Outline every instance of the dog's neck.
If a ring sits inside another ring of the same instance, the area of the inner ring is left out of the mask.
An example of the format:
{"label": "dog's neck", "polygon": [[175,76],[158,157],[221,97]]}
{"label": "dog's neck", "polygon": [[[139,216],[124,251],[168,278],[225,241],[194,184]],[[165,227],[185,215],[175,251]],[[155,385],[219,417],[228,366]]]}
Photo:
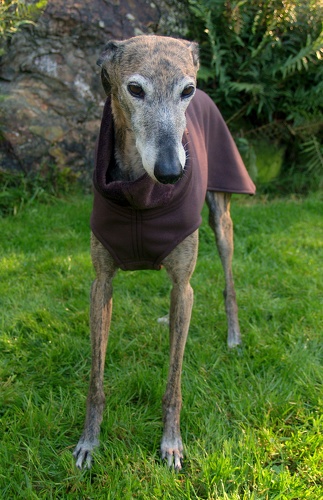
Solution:
{"label": "dog's neck", "polygon": [[142,176],[145,172],[142,164],[142,160],[137,148],[135,135],[123,113],[117,100],[112,98],[112,114],[114,122],[115,146],[115,153],[116,167],[112,173],[113,180],[121,180],[132,181]]}

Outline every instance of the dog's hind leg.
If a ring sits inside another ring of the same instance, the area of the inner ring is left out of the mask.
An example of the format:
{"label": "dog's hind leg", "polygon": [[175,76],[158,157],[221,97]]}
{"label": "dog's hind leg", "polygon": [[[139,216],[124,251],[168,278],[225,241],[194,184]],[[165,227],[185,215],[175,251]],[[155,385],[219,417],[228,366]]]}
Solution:
{"label": "dog's hind leg", "polygon": [[241,343],[240,329],[238,319],[238,310],[232,272],[233,242],[233,226],[230,211],[230,203],[231,193],[214,192],[208,191],[206,197],[206,201],[209,208],[209,223],[215,234],[216,242],[224,271],[225,277],[225,286],[224,295],[228,326],[228,336],[227,341],[230,348],[237,346]]}
{"label": "dog's hind leg", "polygon": [[76,464],[78,468],[86,467],[90,468],[92,460],[92,451],[100,443],[98,438],[104,409],[105,397],[103,387],[104,366],[112,309],[112,280],[116,272],[117,267],[109,253],[97,239],[92,234],[91,243],[91,251],[93,264],[97,274],[96,278],[92,285],[91,294],[90,324],[91,330],[91,338],[92,362],[90,384],[87,401],[86,417],[83,433],[75,449],[73,454],[76,459]]}
{"label": "dog's hind leg", "polygon": [[180,470],[182,466],[183,448],[180,431],[180,414],[182,398],[181,395],[181,377],[183,357],[190,321],[193,302],[193,291],[190,285],[190,279],[194,270],[197,256],[198,240],[198,232],[197,230],[176,247],[163,262],[172,282],[173,286],[171,293],[170,316],[170,361],[168,378],[166,390],[163,399],[163,416],[164,426],[163,435],[161,443],[161,452],[162,458],[167,460],[169,467],[174,466],[176,470]]}

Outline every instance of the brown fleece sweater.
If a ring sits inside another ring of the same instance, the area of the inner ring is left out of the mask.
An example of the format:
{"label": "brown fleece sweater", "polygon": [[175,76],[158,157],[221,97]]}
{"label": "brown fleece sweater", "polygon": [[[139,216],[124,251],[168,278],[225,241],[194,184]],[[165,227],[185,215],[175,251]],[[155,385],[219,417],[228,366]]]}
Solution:
{"label": "brown fleece sweater", "polygon": [[91,228],[94,234],[109,251],[122,270],[160,269],[162,261],[177,245],[198,228],[201,222],[201,212],[207,190],[223,192],[251,194],[255,194],[255,187],[248,174],[230,133],[217,107],[204,92],[197,90],[186,112],[187,127],[183,137],[183,143],[188,151],[188,159],[186,163],[184,176],[174,185],[164,185],[156,183],[146,174],[134,181],[109,181],[109,170],[114,166],[114,131],[110,98],[106,101],[97,145],[96,160],[94,175],[94,203],[91,218]]}

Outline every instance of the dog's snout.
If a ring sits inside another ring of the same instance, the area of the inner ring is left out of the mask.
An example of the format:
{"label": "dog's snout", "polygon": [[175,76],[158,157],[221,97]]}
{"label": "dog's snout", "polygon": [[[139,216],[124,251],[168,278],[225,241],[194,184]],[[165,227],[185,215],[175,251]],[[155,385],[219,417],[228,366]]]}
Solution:
{"label": "dog's snout", "polygon": [[165,184],[174,184],[182,177],[183,173],[182,165],[179,160],[175,154],[166,154],[161,158],[157,159],[154,168],[154,175],[158,182]]}
{"label": "dog's snout", "polygon": [[177,182],[182,176],[182,168],[180,163],[174,165],[164,164],[159,162],[155,164],[154,173],[156,180],[163,184],[173,184]]}

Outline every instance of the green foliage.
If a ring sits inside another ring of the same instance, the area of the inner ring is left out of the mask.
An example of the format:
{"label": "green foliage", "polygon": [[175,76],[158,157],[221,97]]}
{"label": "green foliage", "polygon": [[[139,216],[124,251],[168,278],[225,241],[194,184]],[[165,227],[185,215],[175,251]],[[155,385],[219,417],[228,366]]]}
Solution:
{"label": "green foliage", "polygon": [[5,42],[21,27],[28,24],[33,24],[35,19],[37,18],[39,14],[45,7],[48,0],[41,0],[33,2],[22,0],[0,0],[0,56],[4,53]]}
{"label": "green foliage", "polygon": [[322,29],[323,3],[312,0],[244,0],[229,2],[222,0],[188,0],[192,16],[189,35],[200,42],[202,67],[199,76],[201,84],[219,105],[222,112],[234,134],[245,139],[244,150],[247,143],[252,147],[261,137],[281,142],[287,148],[286,164],[300,173],[311,176],[314,185],[322,187],[323,179],[322,157],[319,146],[322,138],[323,80],[323,33]]}
{"label": "green foliage", "polygon": [[1,319],[0,344],[0,499],[104,500],[108,499],[179,500],[319,500],[323,498],[323,382],[322,307],[323,199],[316,194],[304,199],[294,197],[270,201],[238,197],[232,205],[235,233],[234,271],[244,346],[240,351],[228,351],[226,344],[226,321],[222,294],[223,274],[214,244],[214,237],[206,222],[206,211],[200,234],[200,250],[197,268],[192,280],[195,302],[185,356],[182,380],[184,401],[181,422],[185,451],[184,471],[178,475],[168,470],[158,457],[162,422],[161,402],[168,370],[169,344],[167,328],[155,320],[168,311],[170,285],[165,272],[119,272],[114,283],[114,307],[105,374],[106,408],[102,425],[101,442],[92,471],[78,471],[71,454],[82,430],[90,370],[89,291],[93,275],[89,249],[89,220],[92,200],[90,196],[78,195],[44,204],[36,201],[14,216],[0,219],[0,275]]}

